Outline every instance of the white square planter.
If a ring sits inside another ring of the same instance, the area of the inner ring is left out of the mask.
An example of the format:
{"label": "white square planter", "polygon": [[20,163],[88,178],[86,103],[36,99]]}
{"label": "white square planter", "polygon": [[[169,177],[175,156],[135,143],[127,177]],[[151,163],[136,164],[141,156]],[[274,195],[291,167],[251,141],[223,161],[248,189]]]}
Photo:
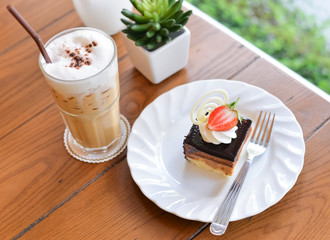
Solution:
{"label": "white square planter", "polygon": [[136,46],[134,41],[127,38],[126,35],[123,35],[124,42],[130,59],[135,67],[139,71],[150,81],[155,84],[159,83],[186,66],[188,62],[190,42],[190,31],[184,26],[184,32],[172,40],[168,43],[157,49],[153,51],[148,51],[141,47]]}

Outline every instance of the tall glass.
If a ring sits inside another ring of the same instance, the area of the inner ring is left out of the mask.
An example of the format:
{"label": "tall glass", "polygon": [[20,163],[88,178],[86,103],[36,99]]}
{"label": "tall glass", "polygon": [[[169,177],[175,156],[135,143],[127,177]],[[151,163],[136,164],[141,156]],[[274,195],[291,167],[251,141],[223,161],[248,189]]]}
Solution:
{"label": "tall glass", "polygon": [[108,160],[109,156],[113,156],[114,147],[120,140],[122,134],[120,121],[119,102],[120,93],[119,88],[119,80],[117,54],[116,44],[112,38],[99,30],[91,28],[76,28],[64,31],[56,35],[46,43],[46,47],[53,41],[58,38],[69,33],[79,30],[100,32],[110,39],[114,47],[114,52],[112,57],[105,68],[90,77],[77,80],[64,80],[55,77],[46,72],[41,62],[43,57],[39,57],[39,65],[44,75],[67,128],[70,131],[65,136],[66,146],[71,155],[81,160],[89,162]]}

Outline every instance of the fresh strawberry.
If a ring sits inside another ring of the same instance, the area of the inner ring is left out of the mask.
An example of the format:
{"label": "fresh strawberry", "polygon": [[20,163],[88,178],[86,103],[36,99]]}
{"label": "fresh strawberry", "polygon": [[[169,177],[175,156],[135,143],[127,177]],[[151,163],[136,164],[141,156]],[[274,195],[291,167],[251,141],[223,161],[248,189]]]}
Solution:
{"label": "fresh strawberry", "polygon": [[237,111],[236,112],[235,107],[239,99],[239,97],[236,101],[228,105],[224,105],[217,108],[212,111],[209,117],[207,126],[210,130],[215,131],[227,131],[231,129],[238,124],[238,120],[241,120],[239,115]]}

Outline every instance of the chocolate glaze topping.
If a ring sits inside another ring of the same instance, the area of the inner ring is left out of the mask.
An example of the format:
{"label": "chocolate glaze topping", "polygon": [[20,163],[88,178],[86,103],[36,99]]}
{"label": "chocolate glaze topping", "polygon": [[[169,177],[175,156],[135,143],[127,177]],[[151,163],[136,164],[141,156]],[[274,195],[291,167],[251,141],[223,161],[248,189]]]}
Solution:
{"label": "chocolate glaze topping", "polygon": [[212,155],[218,157],[234,162],[240,148],[240,147],[244,141],[252,122],[250,119],[244,119],[237,124],[238,129],[236,130],[237,138],[233,139],[230,144],[221,144],[215,145],[217,144],[208,143],[203,140],[197,125],[192,126],[189,133],[184,140],[184,144],[188,144],[194,147],[199,150]]}

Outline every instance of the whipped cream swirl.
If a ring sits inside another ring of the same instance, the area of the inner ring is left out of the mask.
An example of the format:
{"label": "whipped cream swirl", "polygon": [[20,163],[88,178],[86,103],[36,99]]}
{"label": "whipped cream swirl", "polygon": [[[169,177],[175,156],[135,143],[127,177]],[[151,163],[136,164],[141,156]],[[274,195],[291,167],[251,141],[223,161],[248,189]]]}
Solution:
{"label": "whipped cream swirl", "polygon": [[[225,90],[221,89],[218,89],[206,94],[196,101],[190,113],[190,117],[193,124],[198,125],[200,133],[204,141],[210,143],[217,144],[217,145],[222,143],[227,144],[231,143],[231,141],[237,137],[236,130],[239,128],[236,126],[231,129],[227,131],[214,131],[210,130],[207,126],[208,120],[210,115],[213,110],[220,106],[228,104],[228,98],[229,100],[228,94]],[[216,94],[221,96],[211,96]]]}

